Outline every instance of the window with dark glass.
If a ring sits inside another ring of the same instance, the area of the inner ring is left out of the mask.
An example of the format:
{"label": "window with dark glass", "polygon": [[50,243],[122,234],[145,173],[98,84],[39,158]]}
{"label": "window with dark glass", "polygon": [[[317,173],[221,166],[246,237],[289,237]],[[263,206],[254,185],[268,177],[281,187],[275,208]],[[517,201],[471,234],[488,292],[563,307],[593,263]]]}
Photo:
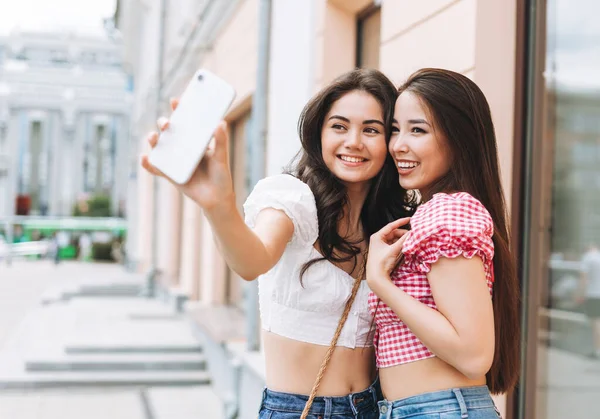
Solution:
{"label": "window with dark glass", "polygon": [[378,1],[357,16],[357,38],[356,63],[357,67],[366,68],[379,68],[379,61],[381,37],[381,9]]}

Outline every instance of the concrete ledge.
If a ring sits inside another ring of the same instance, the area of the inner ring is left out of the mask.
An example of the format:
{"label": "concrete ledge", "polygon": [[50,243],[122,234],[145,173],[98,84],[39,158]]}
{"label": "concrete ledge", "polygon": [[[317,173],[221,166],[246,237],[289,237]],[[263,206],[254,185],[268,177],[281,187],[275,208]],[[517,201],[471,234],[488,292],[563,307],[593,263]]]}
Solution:
{"label": "concrete ledge", "polygon": [[88,386],[92,387],[105,386],[185,386],[210,384],[210,378],[206,372],[200,371],[189,372],[179,371],[169,372],[107,372],[103,373],[97,372],[88,373],[84,372],[71,372],[56,374],[41,373],[35,374],[30,373],[11,377],[0,376],[0,390],[13,389],[38,389],[42,388],[67,387],[71,386],[76,387]]}
{"label": "concrete ledge", "polygon": [[259,351],[248,351],[244,345],[234,344],[228,344],[227,346],[229,351],[235,355],[241,362],[243,367],[248,369],[248,372],[254,374],[256,378],[264,382],[266,378],[265,373],[265,363],[264,354]]}
{"label": "concrete ledge", "polygon": [[187,302],[190,299],[186,292],[182,289],[178,287],[170,287],[168,291],[170,296],[171,303],[173,304],[174,308],[177,313],[183,313]]}
{"label": "concrete ledge", "polygon": [[164,284],[162,280],[157,282],[155,292],[155,296],[158,300],[170,305],[176,313],[184,313],[186,304],[190,298],[185,291],[178,286],[172,286]]}
{"label": "concrete ledge", "polygon": [[147,419],[209,419],[224,418],[222,407],[218,396],[214,393],[210,387],[192,387],[166,388],[151,388],[144,390],[146,392],[151,415],[147,415]]}
{"label": "concrete ledge", "polygon": [[204,355],[183,353],[179,354],[146,354],[135,353],[131,354],[108,354],[66,355],[53,357],[43,356],[25,359],[25,369],[30,372],[55,371],[196,371],[205,369],[206,363]]}
{"label": "concrete ledge", "polygon": [[227,306],[207,305],[188,303],[186,309],[194,334],[200,341],[206,355],[208,370],[214,390],[221,400],[226,418],[237,417],[239,402],[239,391],[241,364],[240,360],[228,349],[228,344],[244,345],[244,318],[239,309]]}
{"label": "concrete ledge", "polygon": [[42,295],[41,302],[44,305],[60,302],[69,301],[74,298],[87,297],[101,297],[116,298],[120,297],[129,298],[142,296],[144,289],[142,284],[137,281],[123,281],[119,282],[93,283],[74,285],[55,290],[48,291]]}
{"label": "concrete ledge", "polygon": [[240,410],[238,413],[238,419],[254,419],[259,410],[262,399],[262,393],[265,386],[265,366],[264,353],[257,351],[247,351],[245,345],[233,344],[227,345],[229,351],[234,354],[240,364],[238,378],[238,406],[244,406],[244,411]]}
{"label": "concrete ledge", "polygon": [[213,341],[221,344],[237,342],[245,342],[245,318],[242,312],[238,308],[222,305],[203,305],[195,303],[188,303],[185,308],[188,317],[192,324],[203,330],[207,337]]}
{"label": "concrete ledge", "polygon": [[[79,327],[71,331],[64,341],[65,351],[70,354],[77,353],[128,353],[132,352],[149,353],[163,352],[167,353],[198,352],[202,349],[189,327],[188,323],[182,318],[177,321],[171,319],[147,321],[130,320],[129,315],[134,313],[153,314],[151,310],[145,310],[143,305],[132,310],[126,310],[106,319],[102,317],[95,321],[94,312],[88,311],[96,306],[92,305],[79,312],[81,316],[88,315],[88,323],[97,322],[94,329],[86,327],[86,323],[79,322]],[[159,310],[154,314],[164,314],[163,310]]]}
{"label": "concrete ledge", "polygon": [[47,291],[41,296],[40,303],[43,305],[47,305],[52,304],[63,301],[62,291],[60,290],[49,290],[51,291]]}
{"label": "concrete ledge", "polygon": [[157,345],[138,345],[118,344],[120,343],[101,345],[103,344],[81,344],[71,343],[65,347],[65,352],[69,354],[92,354],[125,353],[183,353],[198,352],[202,351],[202,346],[198,344],[194,345],[171,345],[167,344]]}

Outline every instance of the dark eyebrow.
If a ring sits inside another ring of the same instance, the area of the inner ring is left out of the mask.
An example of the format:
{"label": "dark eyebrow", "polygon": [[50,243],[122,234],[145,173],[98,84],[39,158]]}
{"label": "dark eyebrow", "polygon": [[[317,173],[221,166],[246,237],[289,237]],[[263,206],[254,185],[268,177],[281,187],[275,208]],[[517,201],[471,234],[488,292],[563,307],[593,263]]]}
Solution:
{"label": "dark eyebrow", "polygon": [[[380,121],[375,119],[370,119],[372,120],[367,120],[363,121],[363,125],[374,124],[379,124],[384,127],[384,123]],[[334,119],[338,119],[346,122],[348,123],[352,122],[348,118],[338,115],[332,115],[328,120]]]}
{"label": "dark eyebrow", "polygon": [[329,118],[328,119],[328,120],[335,119],[339,119],[344,121],[348,123],[350,123],[350,120],[347,118],[342,116],[336,115],[334,115]]}
{"label": "dark eyebrow", "polygon": [[400,124],[398,122],[394,117],[393,122],[393,123],[398,124]]}
{"label": "dark eyebrow", "polygon": [[407,121],[411,124],[422,124],[431,125],[428,122],[423,119],[414,119]]}
{"label": "dark eyebrow", "polygon": [[367,120],[363,121],[363,125],[374,124],[381,124],[379,125],[384,126],[383,122],[380,121],[375,119],[370,119],[372,120]]}

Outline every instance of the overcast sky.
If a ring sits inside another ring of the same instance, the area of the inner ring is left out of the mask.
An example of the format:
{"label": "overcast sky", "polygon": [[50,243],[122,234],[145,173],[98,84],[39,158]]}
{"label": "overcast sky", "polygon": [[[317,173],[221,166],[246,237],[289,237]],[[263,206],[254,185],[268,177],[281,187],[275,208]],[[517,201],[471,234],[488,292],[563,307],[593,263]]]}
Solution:
{"label": "overcast sky", "polygon": [[49,30],[58,29],[74,31],[85,34],[103,34],[102,19],[114,15],[116,0],[0,0],[0,35],[5,35],[12,30],[19,28],[26,30]]}

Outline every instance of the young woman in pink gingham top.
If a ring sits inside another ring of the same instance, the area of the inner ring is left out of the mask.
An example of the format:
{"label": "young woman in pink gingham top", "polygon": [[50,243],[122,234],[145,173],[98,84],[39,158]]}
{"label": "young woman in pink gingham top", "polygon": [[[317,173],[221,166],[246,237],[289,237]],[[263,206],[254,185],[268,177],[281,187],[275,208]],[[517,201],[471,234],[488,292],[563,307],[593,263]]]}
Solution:
{"label": "young woman in pink gingham top", "polygon": [[[460,256],[470,259],[477,256],[483,261],[487,285],[491,296],[494,282],[493,265],[494,247],[492,239],[493,231],[493,221],[489,213],[480,202],[467,193],[458,193],[452,194],[438,193],[429,201],[420,206],[411,219],[412,230],[407,233],[403,246],[404,262],[392,272],[391,278],[394,285],[401,288],[410,296],[433,309],[437,309],[427,277],[432,265],[442,257],[452,259]],[[400,321],[392,309],[384,303],[378,307],[379,298],[372,292],[368,301],[373,313],[376,313],[376,329],[374,342],[378,349],[376,353],[378,367],[383,368],[428,358],[435,356],[411,331],[406,324]]]}
{"label": "young woman in pink gingham top", "polygon": [[371,237],[367,265],[367,280],[372,292],[369,298],[370,309],[374,316],[377,366],[385,400],[379,402],[380,418],[400,419],[459,418],[483,419],[500,417],[490,393],[505,393],[516,384],[519,366],[519,349],[518,285],[514,260],[510,251],[506,214],[499,172],[496,141],[489,107],[481,90],[467,77],[447,70],[423,69],[412,75],[400,89],[395,111],[395,130],[389,148],[398,168],[400,185],[407,190],[418,190],[422,202],[410,220],[410,231],[400,229],[402,219],[389,224]]}

